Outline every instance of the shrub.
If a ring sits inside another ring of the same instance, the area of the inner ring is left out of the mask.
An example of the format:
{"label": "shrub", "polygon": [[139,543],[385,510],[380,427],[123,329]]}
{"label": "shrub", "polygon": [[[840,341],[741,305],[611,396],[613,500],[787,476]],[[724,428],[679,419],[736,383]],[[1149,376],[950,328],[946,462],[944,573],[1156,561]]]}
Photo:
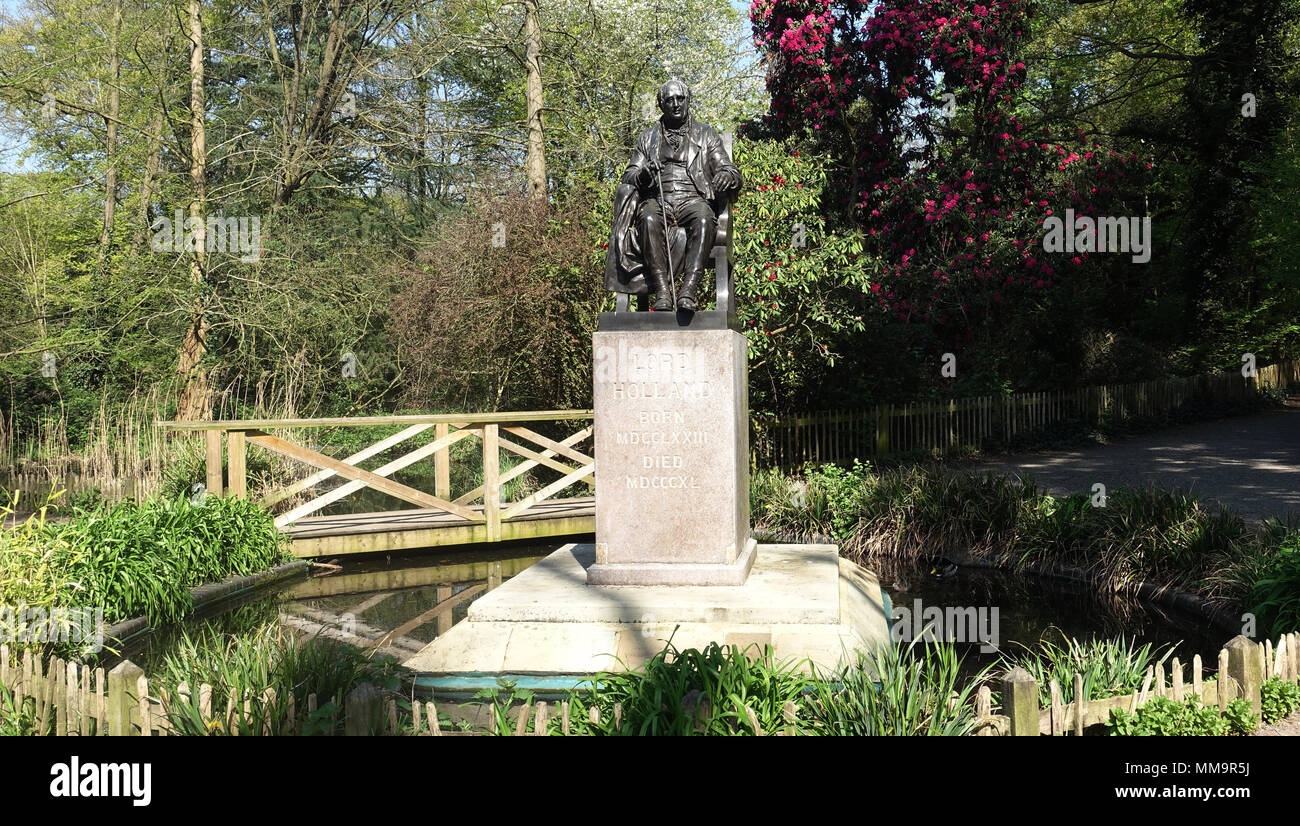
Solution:
{"label": "shrub", "polygon": [[77,513],[70,522],[60,525],[45,524],[42,511],[15,527],[0,529],[0,604],[38,608],[88,606],[102,608],[106,624],[144,615],[154,627],[176,621],[191,610],[190,588],[234,575],[252,575],[290,558],[270,515],[251,502],[233,498],[208,497],[202,506],[185,499],[124,502]]}
{"label": "shrub", "polygon": [[1262,719],[1265,724],[1271,724],[1284,718],[1300,708],[1300,685],[1274,677],[1265,681],[1262,687]]}
{"label": "shrub", "polygon": [[1121,709],[1111,709],[1106,726],[1111,736],[1219,736],[1229,733],[1229,723],[1219,713],[1217,708],[1204,706],[1194,697],[1180,703],[1168,698],[1154,697],[1131,714]]}
{"label": "shrub", "polygon": [[1190,697],[1180,703],[1166,697],[1154,697],[1131,714],[1121,709],[1112,709],[1106,725],[1111,736],[1219,736],[1231,734],[1246,735],[1255,729],[1257,722],[1246,700],[1238,698],[1230,702],[1221,715],[1217,706],[1203,706],[1198,698]]}
{"label": "shrub", "polygon": [[1245,601],[1249,611],[1257,616],[1259,632],[1265,636],[1274,637],[1300,629],[1300,531],[1292,530],[1285,534],[1274,552],[1264,557]]}

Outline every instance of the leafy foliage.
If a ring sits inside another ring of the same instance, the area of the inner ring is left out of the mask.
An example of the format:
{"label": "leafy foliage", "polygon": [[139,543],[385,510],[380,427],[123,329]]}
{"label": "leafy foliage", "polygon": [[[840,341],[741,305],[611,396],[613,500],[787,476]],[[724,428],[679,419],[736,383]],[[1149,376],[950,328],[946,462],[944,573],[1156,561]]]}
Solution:
{"label": "leafy foliage", "polygon": [[1231,701],[1222,715],[1216,706],[1203,706],[1198,698],[1190,697],[1182,703],[1163,697],[1153,697],[1131,714],[1122,709],[1112,709],[1106,725],[1111,736],[1222,736],[1232,734],[1247,734],[1254,730],[1257,722],[1252,713],[1248,702],[1240,698]]}
{"label": "leafy foliage", "polygon": [[[768,734],[785,727],[783,705],[794,701],[801,716],[807,713],[805,695],[813,680],[795,670],[796,663],[774,661],[770,646],[741,653],[736,647],[711,644],[703,649],[677,650],[670,641],[666,647],[640,667],[632,671],[601,674],[592,678],[597,687],[591,694],[576,692],[571,696],[571,714],[578,733],[649,736],[666,735],[754,735],[746,708],[754,712],[758,725]],[[588,718],[588,708],[600,708],[600,724],[592,725]],[[616,719],[614,704],[620,705],[621,715]]]}
{"label": "leafy foliage", "polygon": [[1271,724],[1279,721],[1300,708],[1300,684],[1273,677],[1265,681],[1261,688],[1261,700],[1262,720],[1263,724]]}
{"label": "leafy foliage", "polygon": [[290,558],[270,515],[245,499],[210,497],[201,506],[184,499],[125,502],[80,512],[66,524],[48,524],[40,513],[15,526],[0,529],[0,604],[48,608],[82,606],[102,607],[107,625],[143,614],[154,627],[175,622],[191,610],[190,588],[231,576],[256,574]]}

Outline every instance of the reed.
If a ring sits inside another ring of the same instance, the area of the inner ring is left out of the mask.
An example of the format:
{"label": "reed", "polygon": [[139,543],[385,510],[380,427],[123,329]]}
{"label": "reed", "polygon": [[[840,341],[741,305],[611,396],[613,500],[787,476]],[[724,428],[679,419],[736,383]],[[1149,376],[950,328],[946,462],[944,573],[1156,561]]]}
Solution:
{"label": "reed", "polygon": [[1083,641],[1068,637],[1057,629],[1062,642],[1058,644],[1045,635],[1033,648],[1017,643],[1018,650],[1004,652],[998,668],[1008,671],[1017,666],[1025,669],[1039,683],[1040,705],[1045,708],[1051,705],[1050,681],[1055,680],[1059,687],[1061,704],[1069,704],[1079,699],[1074,696],[1074,674],[1082,675],[1083,700],[1095,700],[1132,693],[1140,690],[1148,670],[1169,660],[1176,646],[1155,647],[1151,644],[1136,645],[1136,641],[1121,637]]}
{"label": "reed", "polygon": [[[772,733],[785,728],[784,705],[790,701],[803,708],[814,680],[798,671],[798,662],[774,660],[771,648],[741,652],[733,646],[709,645],[703,649],[677,650],[671,643],[640,667],[629,671],[601,674],[593,678],[596,690],[571,694],[570,707],[574,733],[606,735],[755,735],[749,710],[763,732]],[[591,707],[599,708],[599,723],[592,723],[589,718]]]}
{"label": "reed", "polygon": [[[172,694],[166,711],[177,732],[190,735],[341,734],[344,726],[343,699],[357,686],[365,682],[395,695],[400,683],[400,667],[388,659],[370,659],[365,652],[353,646],[316,637],[300,637],[279,627],[277,623],[235,638],[210,630],[186,633],[158,667],[157,681],[165,685],[212,686],[211,715],[204,716],[196,690],[187,697]],[[314,711],[308,711],[311,694],[322,699]],[[230,705],[237,709],[233,717],[221,713]]]}
{"label": "reed", "polygon": [[814,730],[825,735],[852,736],[963,736],[971,733],[975,726],[974,695],[990,673],[987,667],[968,681],[961,676],[960,659],[953,644],[919,638],[906,645],[878,646],[868,653],[859,651],[854,664],[829,679],[816,682],[814,698],[809,712]]}

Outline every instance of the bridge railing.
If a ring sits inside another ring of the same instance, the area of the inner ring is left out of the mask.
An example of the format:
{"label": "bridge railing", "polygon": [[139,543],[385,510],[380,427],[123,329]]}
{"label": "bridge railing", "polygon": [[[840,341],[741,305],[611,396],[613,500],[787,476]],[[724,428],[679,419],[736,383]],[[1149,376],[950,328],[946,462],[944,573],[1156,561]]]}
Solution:
{"label": "bridge railing", "polygon": [[[269,508],[337,477],[348,481],[276,516],[276,527],[286,526],[366,487],[423,508],[440,510],[473,523],[485,523],[488,541],[501,539],[501,521],[520,516],[574,484],[594,480],[595,457],[579,447],[593,435],[591,410],[545,411],[294,419],[268,419],[157,423],[158,427],[178,432],[202,433],[206,444],[206,488],[209,493],[247,496],[247,450],[250,443],[314,469],[313,473],[289,486],[263,494],[259,503]],[[323,428],[405,426],[401,430],[341,459],[267,431]],[[452,446],[466,439],[479,439],[483,484],[453,496],[451,481]],[[559,477],[513,502],[502,502],[502,491],[508,482],[543,467]],[[399,471],[430,459],[434,466],[433,492],[424,491],[390,478]],[[371,470],[362,469],[361,464],[433,428],[433,440]],[[574,431],[553,439],[538,432],[538,423],[559,423],[560,429]],[[502,468],[502,451],[523,459],[509,468]]]}

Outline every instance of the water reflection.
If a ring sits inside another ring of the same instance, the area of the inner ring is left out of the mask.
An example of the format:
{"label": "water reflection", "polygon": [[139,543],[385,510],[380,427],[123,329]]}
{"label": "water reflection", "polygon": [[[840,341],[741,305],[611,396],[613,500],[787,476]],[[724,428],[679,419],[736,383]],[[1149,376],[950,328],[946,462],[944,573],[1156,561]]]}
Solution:
{"label": "water reflection", "polygon": [[[998,609],[998,645],[1003,651],[1018,652],[1021,645],[1033,646],[1045,637],[1059,645],[1062,633],[1081,640],[1121,637],[1157,647],[1176,644],[1173,654],[1186,663],[1199,653],[1209,668],[1217,661],[1218,651],[1231,636],[1201,617],[1126,596],[1099,592],[1089,585],[1066,580],[985,569],[959,568],[953,576],[932,577],[929,566],[898,562],[876,563],[879,580],[896,608],[937,607]],[[957,645],[966,657],[966,669],[972,672],[997,661],[999,652],[984,652],[975,641],[963,640]]]}
{"label": "water reflection", "polygon": [[[342,570],[292,583],[278,592],[250,594],[218,606],[175,627],[139,638],[124,653],[150,672],[186,631],[206,630],[234,638],[275,622],[300,632],[343,640],[372,652],[405,661],[466,617],[474,601],[570,541],[592,541],[589,536],[553,540],[544,544],[486,545],[458,550],[435,549],[423,554],[345,558],[334,561]],[[924,567],[879,561],[873,565],[894,606],[912,607],[917,599],[924,607],[998,607],[999,646],[1014,651],[1016,642],[1031,645],[1055,630],[1083,639],[1121,636],[1159,645],[1178,643],[1176,654],[1186,663],[1198,652],[1211,668],[1227,636],[1200,618],[1134,599],[1100,594],[1080,583],[962,567],[952,577],[932,578]],[[977,642],[959,646],[966,656],[966,670],[971,673],[997,660],[998,654],[982,652]]]}

